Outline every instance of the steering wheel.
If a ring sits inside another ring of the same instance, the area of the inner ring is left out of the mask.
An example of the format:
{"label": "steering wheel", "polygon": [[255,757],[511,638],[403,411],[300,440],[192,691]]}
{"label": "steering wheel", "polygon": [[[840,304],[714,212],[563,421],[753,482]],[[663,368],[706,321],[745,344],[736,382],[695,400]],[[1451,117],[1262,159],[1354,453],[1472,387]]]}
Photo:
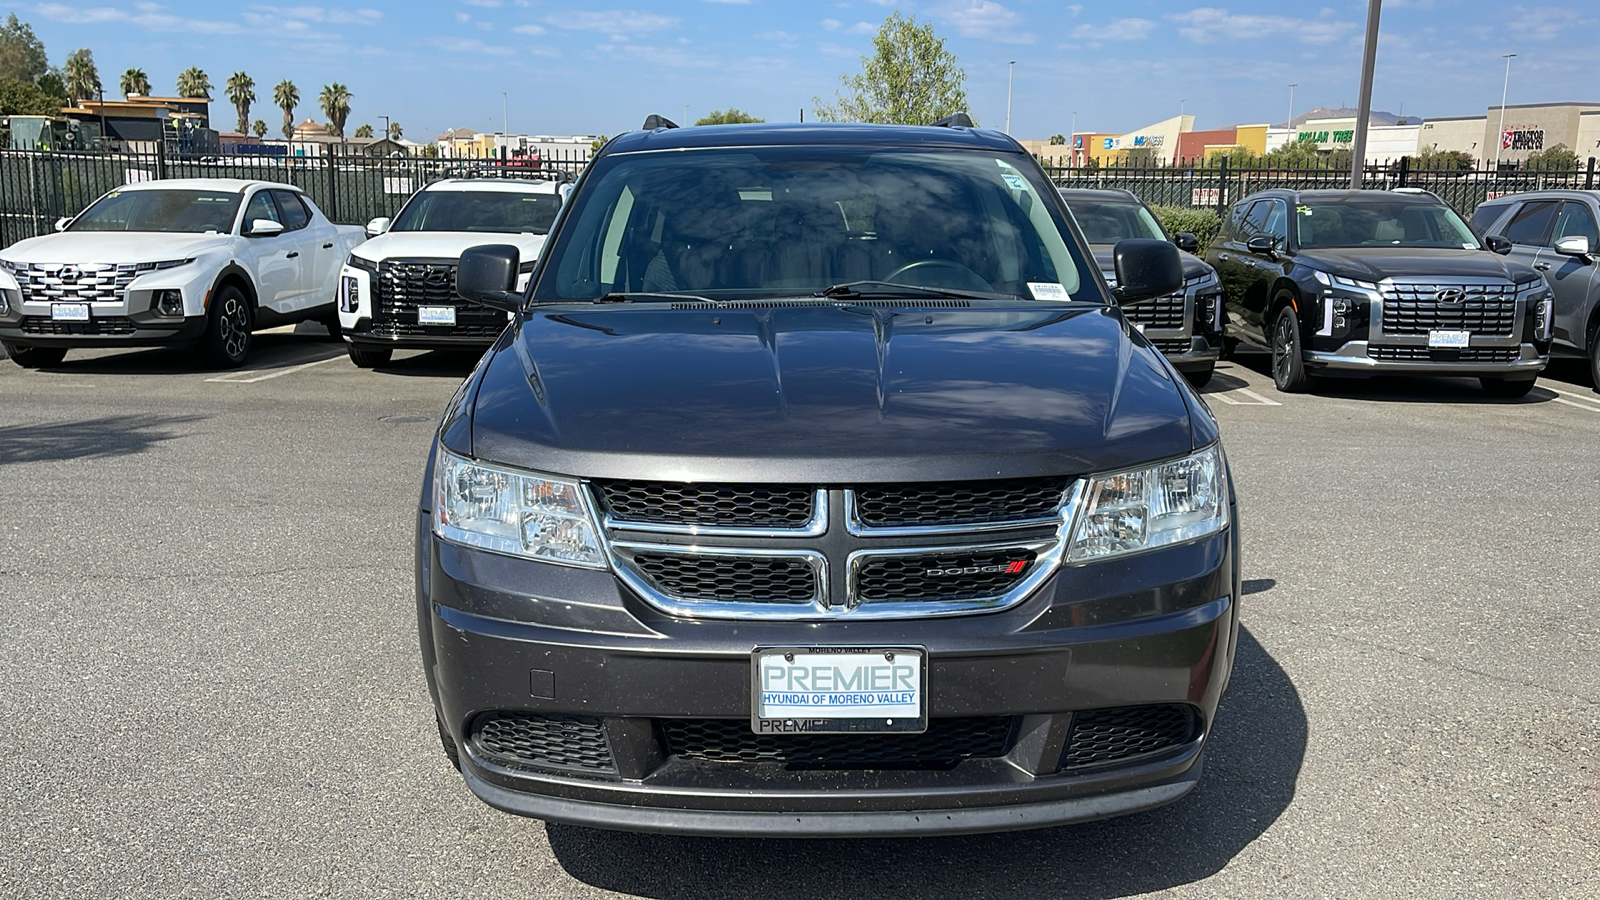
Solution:
{"label": "steering wheel", "polygon": [[[894,270],[883,278],[883,282],[960,290],[993,291],[993,286],[972,269],[955,261],[940,259],[924,259],[909,263]],[[901,278],[909,273],[915,273],[915,280]]]}

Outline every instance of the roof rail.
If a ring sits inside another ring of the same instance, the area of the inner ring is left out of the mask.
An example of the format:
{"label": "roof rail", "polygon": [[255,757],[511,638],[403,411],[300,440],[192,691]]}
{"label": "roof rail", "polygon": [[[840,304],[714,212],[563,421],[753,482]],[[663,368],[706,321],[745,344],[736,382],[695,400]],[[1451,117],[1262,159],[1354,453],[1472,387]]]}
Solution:
{"label": "roof rail", "polygon": [[645,120],[642,126],[643,130],[650,131],[658,129],[675,129],[679,127],[677,124],[662,116],[655,114],[651,114]]}
{"label": "roof rail", "polygon": [[975,127],[973,122],[966,113],[958,112],[932,123],[932,127],[963,127],[970,128]]}

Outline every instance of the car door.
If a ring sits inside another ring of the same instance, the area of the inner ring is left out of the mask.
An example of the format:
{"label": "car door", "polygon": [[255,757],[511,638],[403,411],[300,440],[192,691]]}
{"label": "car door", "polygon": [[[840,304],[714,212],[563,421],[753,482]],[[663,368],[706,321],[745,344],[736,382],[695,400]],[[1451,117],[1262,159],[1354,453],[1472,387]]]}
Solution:
{"label": "car door", "polygon": [[324,299],[331,301],[331,295],[327,298],[318,298],[318,260],[319,244],[325,240],[319,229],[311,228],[312,216],[296,192],[274,188],[270,192],[285,225],[284,237],[291,245],[285,256],[295,263],[294,288],[283,312],[300,311]]}
{"label": "car door", "polygon": [[1251,339],[1265,346],[1268,324],[1266,320],[1270,286],[1276,272],[1281,271],[1276,261],[1277,252],[1253,252],[1247,246],[1249,239],[1264,235],[1271,236],[1270,227],[1271,221],[1286,221],[1283,201],[1275,199],[1264,199],[1257,202],[1246,215],[1243,240],[1240,245],[1238,258],[1241,268],[1240,311],[1241,325]]}
{"label": "car door", "polygon": [[[1581,350],[1587,350],[1584,330],[1600,278],[1593,254],[1600,250],[1600,229],[1595,212],[1585,200],[1565,200],[1561,205],[1547,246],[1539,251],[1534,267],[1542,272],[1551,284],[1554,294],[1554,338],[1560,344]],[[1559,254],[1553,248],[1557,241],[1574,235],[1588,238],[1591,255],[1586,258]]]}
{"label": "car door", "polygon": [[1503,235],[1513,246],[1507,257],[1530,268],[1538,264],[1541,251],[1547,247],[1560,202],[1552,199],[1531,199],[1522,202],[1507,221],[1503,229]]}
{"label": "car door", "polygon": [[267,189],[256,191],[247,201],[239,232],[243,237],[241,254],[255,279],[259,305],[278,312],[285,311],[298,289],[299,271],[295,238],[288,233],[250,237],[251,224],[262,219],[283,224],[281,214]]}
{"label": "car door", "polygon": [[339,270],[354,243],[303,194],[293,193],[294,197],[305,207],[309,216],[308,237],[315,250],[315,263],[308,270],[309,277],[310,305],[315,306],[334,303]]}
{"label": "car door", "polygon": [[1266,200],[1246,200],[1235,206],[1219,248],[1207,256],[1208,260],[1217,270],[1224,289],[1229,322],[1230,336],[1264,346],[1259,314],[1252,315],[1247,303],[1247,292],[1256,279],[1254,260],[1246,246],[1249,237],[1264,226],[1268,208]]}

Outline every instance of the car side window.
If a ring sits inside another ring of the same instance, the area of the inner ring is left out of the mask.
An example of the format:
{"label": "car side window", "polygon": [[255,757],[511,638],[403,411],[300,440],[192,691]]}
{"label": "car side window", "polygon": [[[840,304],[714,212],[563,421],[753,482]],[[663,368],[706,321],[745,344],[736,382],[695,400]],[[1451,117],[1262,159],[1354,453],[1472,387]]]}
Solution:
{"label": "car side window", "polygon": [[252,223],[259,219],[265,219],[282,224],[282,218],[268,191],[258,191],[251,199],[246,207],[242,229],[242,233],[249,234]]}
{"label": "car side window", "polygon": [[1273,201],[1265,200],[1259,200],[1251,206],[1245,217],[1240,237],[1245,243],[1251,238],[1266,232],[1267,219],[1272,210]]}
{"label": "car side window", "polygon": [[1517,211],[1505,229],[1504,237],[1516,244],[1532,246],[1544,246],[1559,204],[1555,201],[1533,201],[1525,204]]}
{"label": "car side window", "polygon": [[1583,236],[1588,238],[1591,251],[1600,248],[1600,234],[1595,217],[1587,204],[1580,201],[1568,201],[1563,203],[1556,225],[1551,244],[1565,237]]}
{"label": "car side window", "polygon": [[1227,240],[1242,241],[1247,237],[1244,233],[1244,224],[1247,213],[1253,204],[1246,202],[1240,202],[1233,207],[1227,225]]}
{"label": "car side window", "polygon": [[1286,247],[1288,234],[1286,205],[1280,200],[1267,201],[1268,211],[1264,226],[1261,231],[1273,237],[1278,248]]}
{"label": "car side window", "polygon": [[1505,210],[1505,205],[1492,205],[1486,204],[1479,207],[1474,213],[1469,223],[1470,227],[1479,235],[1487,235],[1489,227],[1496,221]]}
{"label": "car side window", "polygon": [[310,220],[309,214],[296,193],[274,189],[271,193],[280,211],[286,231],[293,231],[306,227]]}

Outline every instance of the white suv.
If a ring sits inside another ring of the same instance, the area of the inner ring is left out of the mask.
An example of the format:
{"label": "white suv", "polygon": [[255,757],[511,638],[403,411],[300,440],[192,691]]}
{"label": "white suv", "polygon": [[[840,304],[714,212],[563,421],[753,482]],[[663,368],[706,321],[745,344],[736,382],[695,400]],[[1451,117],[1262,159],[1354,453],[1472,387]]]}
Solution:
{"label": "white suv", "polygon": [[462,302],[455,294],[456,271],[461,253],[470,247],[496,243],[515,245],[523,262],[516,289],[523,290],[564,197],[558,182],[495,178],[441,180],[413,194],[393,220],[377,218],[366,226],[370,239],[350,254],[340,274],[339,318],[352,362],[367,369],[388,362],[395,347],[443,349],[482,348],[491,345],[509,320],[506,312]]}
{"label": "white suv", "polygon": [[360,227],[335,225],[294,185],[233,179],[175,179],[127,185],[107,193],[77,216],[57,222],[57,233],[20,241],[0,252],[0,339],[14,362],[27,368],[59,364],[71,347],[197,344],[210,364],[231,367],[244,363],[253,330],[310,319],[336,325],[333,298],[339,265],[361,240]]}

